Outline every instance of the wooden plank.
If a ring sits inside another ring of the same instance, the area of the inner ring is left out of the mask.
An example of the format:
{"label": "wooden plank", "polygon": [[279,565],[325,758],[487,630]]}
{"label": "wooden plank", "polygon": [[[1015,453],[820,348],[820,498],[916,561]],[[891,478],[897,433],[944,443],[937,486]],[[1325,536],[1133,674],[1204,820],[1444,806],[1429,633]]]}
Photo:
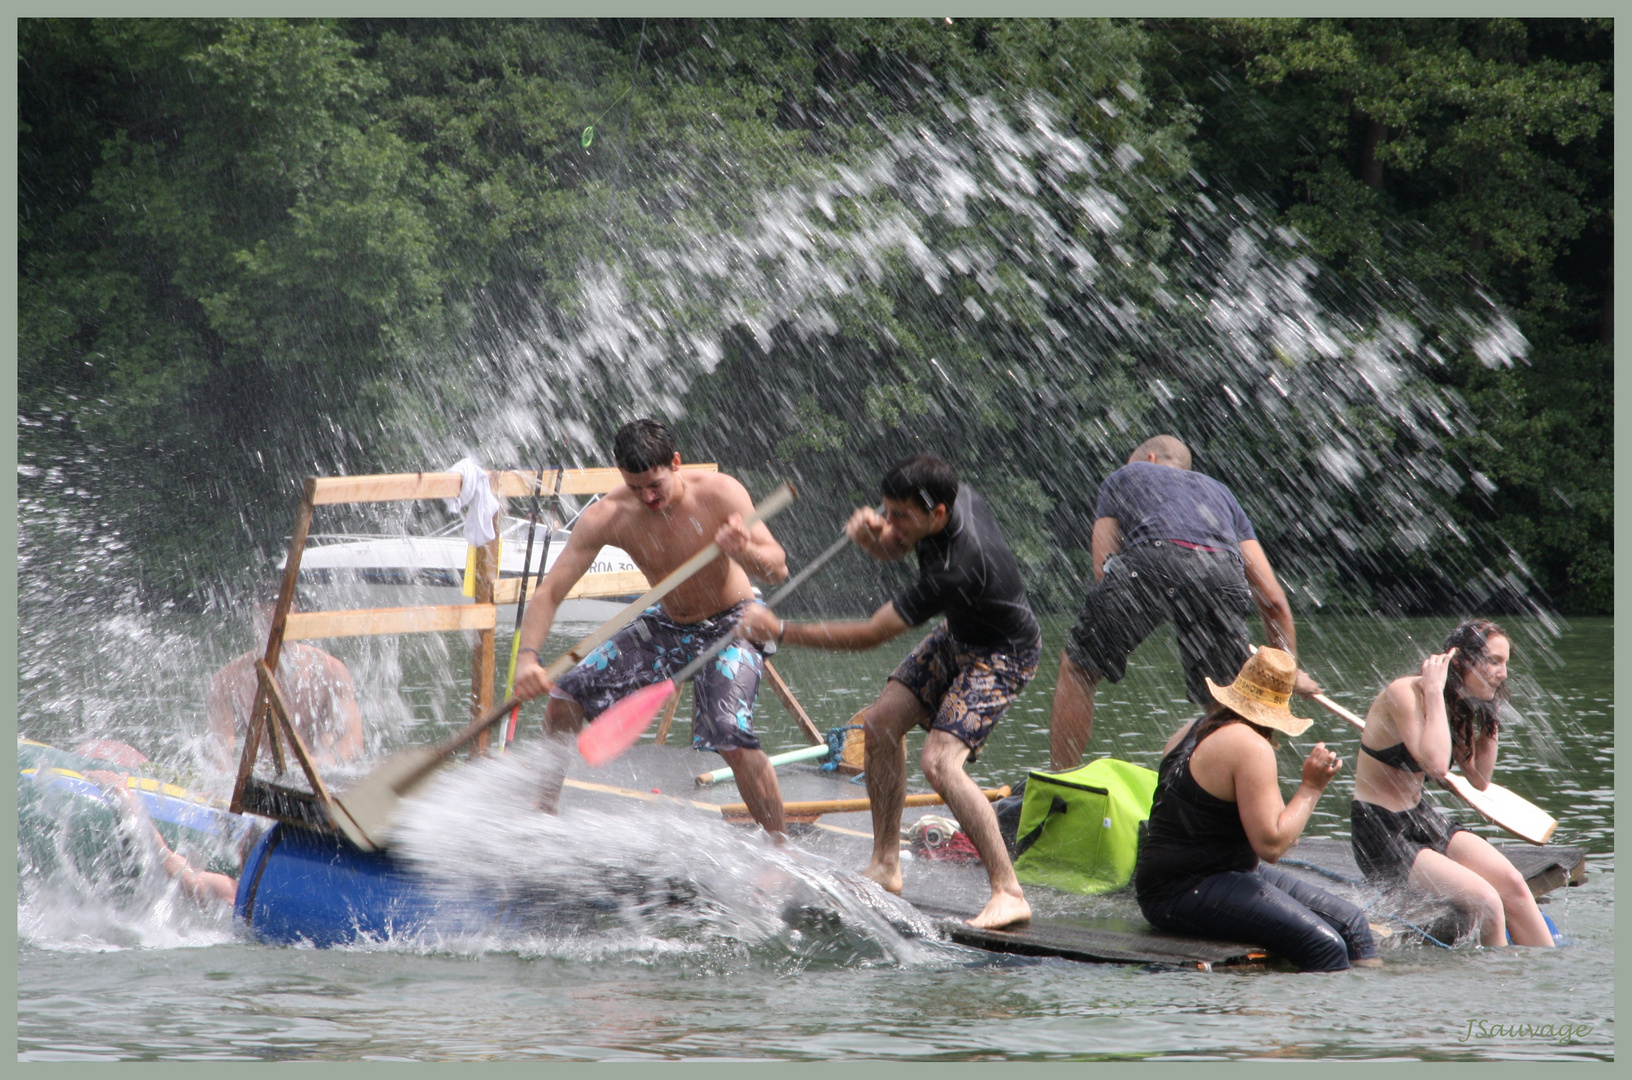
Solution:
{"label": "wooden plank", "polygon": [[795,698],[780,675],[767,659],[764,666],[764,674],[775,696],[800,725],[806,736],[813,745],[822,745],[825,739],[809,716]]}
{"label": "wooden plank", "polygon": [[[495,675],[495,628],[489,627],[479,631],[472,659],[471,721],[484,715],[493,705],[493,686]],[[497,536],[493,540],[475,550],[474,606],[492,606],[499,565],[499,542]],[[474,742],[473,753],[479,756],[487,754],[490,738],[490,729],[484,726]],[[495,532],[497,527],[497,514],[495,514]]]}
{"label": "wooden plank", "polygon": [[[407,473],[311,478],[316,485],[313,497],[313,505],[451,498],[459,496],[461,482],[459,474],[454,472]],[[623,484],[622,474],[617,468],[562,469],[559,494],[607,494]],[[496,495],[505,498],[529,495],[539,492],[538,475],[514,470],[501,470],[489,473]],[[682,464],[682,470],[718,472],[717,463]]]}
{"label": "wooden plank", "polygon": [[681,689],[677,688],[669,696],[664,707],[656,732],[655,741],[657,745],[665,745],[679,702]]}
{"label": "wooden plank", "polygon": [[[622,472],[616,468],[564,469],[561,480],[560,493],[574,495],[611,493],[623,484]],[[718,472],[717,463],[682,464],[682,470],[706,472]]]}
{"label": "wooden plank", "polygon": [[256,660],[257,675],[267,691],[272,710],[281,724],[285,738],[289,741],[314,793],[321,801],[326,810],[332,805],[332,800],[312,761],[289,712],[286,702],[271,670],[263,660]]}
{"label": "wooden plank", "polygon": [[[615,571],[610,572],[585,574],[566,594],[565,599],[625,596],[645,593],[652,585],[640,571]],[[501,605],[516,603],[520,590],[520,578],[506,578],[495,583],[495,602]],[[537,579],[530,579],[527,584],[526,596],[529,601],[533,598],[539,583]]]}
{"label": "wooden plank", "polygon": [[[869,811],[871,804],[869,798],[853,798],[791,802],[784,802],[783,809],[790,821],[800,817],[814,817],[829,813],[848,813]],[[905,795],[903,807],[914,807],[944,805],[944,800],[937,792]],[[746,803],[720,804],[720,811],[727,819],[747,817],[750,813]],[[1011,794],[1008,784],[995,789],[985,789],[980,792],[989,801],[995,801]]]}
{"label": "wooden plank", "polygon": [[459,495],[461,484],[460,474],[453,472],[422,472],[416,473],[346,476],[315,478],[314,505],[412,500],[438,498],[454,498]]}
{"label": "wooden plank", "polygon": [[265,782],[251,777],[245,785],[242,797],[243,808],[241,812],[259,815],[313,830],[331,833],[337,831],[324,805],[313,794]]}
{"label": "wooden plank", "polygon": [[287,640],[309,640],[315,638],[357,636],[428,631],[490,630],[496,627],[497,607],[491,604],[454,604],[417,607],[362,609],[295,613],[288,617],[285,633]]}
{"label": "wooden plank", "polygon": [[[294,602],[301,560],[312,518],[315,494],[319,481],[314,477],[307,477],[286,557],[286,564],[271,622],[267,646],[262,660],[270,670],[277,671],[288,618]],[[239,766],[230,807],[233,812],[241,812],[243,792],[251,777],[259,748],[260,729],[263,724],[272,732],[272,723],[266,683],[258,683],[245,734],[245,745]],[[281,776],[283,761],[273,734],[273,753]]]}

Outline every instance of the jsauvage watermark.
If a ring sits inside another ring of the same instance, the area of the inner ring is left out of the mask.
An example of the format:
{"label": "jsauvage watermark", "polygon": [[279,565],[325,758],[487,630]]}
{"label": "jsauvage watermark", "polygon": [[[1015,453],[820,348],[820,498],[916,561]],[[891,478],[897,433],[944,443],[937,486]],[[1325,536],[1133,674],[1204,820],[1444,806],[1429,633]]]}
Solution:
{"label": "jsauvage watermark", "polygon": [[1539,1039],[1556,1040],[1560,1045],[1587,1036],[1593,1029],[1591,1025],[1566,1023],[1561,1024],[1503,1023],[1494,1023],[1484,1019],[1472,1018],[1468,1020],[1466,1033],[1456,1040],[1462,1044],[1472,1039],[1506,1038],[1513,1039]]}

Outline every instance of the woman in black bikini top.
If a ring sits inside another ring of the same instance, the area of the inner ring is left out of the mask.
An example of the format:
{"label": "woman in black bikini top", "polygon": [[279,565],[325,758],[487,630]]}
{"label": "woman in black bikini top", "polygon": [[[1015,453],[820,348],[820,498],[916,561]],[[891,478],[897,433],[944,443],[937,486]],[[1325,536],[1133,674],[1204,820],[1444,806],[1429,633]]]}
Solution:
{"label": "woman in black bikini top", "polygon": [[1553,939],[1523,877],[1495,847],[1423,802],[1424,780],[1443,778],[1454,763],[1478,790],[1488,786],[1496,759],[1500,708],[1505,698],[1510,641],[1504,630],[1488,620],[1472,620],[1457,627],[1446,640],[1444,651],[1424,659],[1420,674],[1395,680],[1371,703],[1355,773],[1355,800],[1351,807],[1352,842],[1357,863],[1371,881],[1390,886],[1405,885],[1453,903],[1475,916],[1483,945],[1514,944],[1552,946]]}

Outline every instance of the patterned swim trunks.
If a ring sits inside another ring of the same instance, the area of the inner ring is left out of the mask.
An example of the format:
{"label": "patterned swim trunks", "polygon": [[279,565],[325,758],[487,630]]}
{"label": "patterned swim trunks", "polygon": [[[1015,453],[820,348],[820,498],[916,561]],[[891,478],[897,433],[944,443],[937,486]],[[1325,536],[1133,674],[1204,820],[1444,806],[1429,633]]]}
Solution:
{"label": "patterned swim trunks", "polygon": [[1003,713],[1035,676],[1040,658],[1040,640],[1022,654],[964,645],[952,637],[944,622],[935,628],[888,677],[910,691],[931,715],[925,726],[931,730],[944,730],[960,739],[974,752],[980,748]]}
{"label": "patterned swim trunks", "polygon": [[[641,688],[670,678],[723,635],[732,634],[747,601],[694,624],[677,624],[658,606],[652,606],[559,679],[551,696],[570,698],[582,707],[587,718],[591,720],[615,702]],[[696,711],[693,726],[694,746],[703,750],[758,749],[760,744],[752,729],[752,711],[766,656],[763,647],[742,639],[727,646],[695,675],[693,682]]]}

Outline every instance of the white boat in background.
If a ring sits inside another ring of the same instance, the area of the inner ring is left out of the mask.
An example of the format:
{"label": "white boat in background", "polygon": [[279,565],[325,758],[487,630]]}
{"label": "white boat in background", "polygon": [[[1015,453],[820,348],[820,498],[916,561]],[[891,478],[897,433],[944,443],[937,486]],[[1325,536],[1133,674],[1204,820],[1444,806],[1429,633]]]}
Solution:
{"label": "white boat in background", "polygon": [[[474,602],[463,590],[471,551],[457,519],[435,534],[417,537],[345,534],[311,534],[300,561],[299,587],[302,609],[386,608]],[[623,549],[603,546],[591,567],[556,613],[556,625],[601,624],[648,589],[646,578]],[[529,520],[509,516],[501,518],[500,590],[517,588],[526,556]],[[571,533],[542,522],[536,527],[528,576],[529,596],[538,578],[553,566]],[[498,624],[506,629],[514,624],[515,604],[500,604]]]}

